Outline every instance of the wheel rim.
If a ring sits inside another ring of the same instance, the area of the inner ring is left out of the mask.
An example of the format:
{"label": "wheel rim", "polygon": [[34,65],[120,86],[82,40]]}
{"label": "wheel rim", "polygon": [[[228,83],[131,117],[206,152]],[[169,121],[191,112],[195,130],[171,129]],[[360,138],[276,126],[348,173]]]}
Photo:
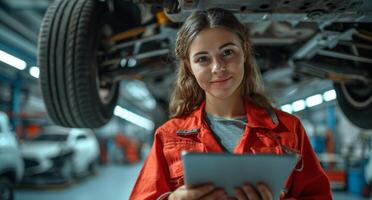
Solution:
{"label": "wheel rim", "polygon": [[372,88],[369,87],[365,85],[361,86],[356,86],[346,85],[345,83],[341,83],[340,86],[343,93],[348,102],[355,107],[359,108],[363,108],[371,104],[372,102]]}
{"label": "wheel rim", "polygon": [[109,104],[113,99],[115,95],[116,88],[118,87],[117,84],[110,84],[106,86],[100,86],[100,82],[98,77],[97,83],[98,87],[97,91],[98,90],[99,97],[102,103],[105,105]]}
{"label": "wheel rim", "polygon": [[[109,104],[113,99],[115,95],[118,85],[117,83],[104,83],[101,81],[101,77],[99,72],[100,64],[104,58],[100,58],[96,60],[98,64],[96,68],[97,77],[96,80],[97,89],[101,102],[105,105]],[[100,52],[105,52],[107,48],[105,44],[105,39],[110,37],[113,33],[113,31],[109,24],[104,24],[102,30],[98,33],[98,37],[100,42],[97,49]]]}

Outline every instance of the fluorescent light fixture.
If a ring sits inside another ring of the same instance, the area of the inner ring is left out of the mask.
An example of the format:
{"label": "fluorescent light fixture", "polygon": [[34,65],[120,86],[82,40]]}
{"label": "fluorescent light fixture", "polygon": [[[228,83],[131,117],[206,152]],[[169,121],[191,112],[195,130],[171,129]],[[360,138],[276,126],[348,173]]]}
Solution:
{"label": "fluorescent light fixture", "polygon": [[151,131],[154,129],[154,123],[150,120],[141,116],[126,109],[121,107],[122,106],[116,106],[114,110],[114,115],[115,115],[132,123]]}
{"label": "fluorescent light fixture", "polygon": [[282,111],[289,113],[290,113],[294,112],[292,110],[292,106],[290,104],[286,104],[280,107]]}
{"label": "fluorescent light fixture", "polygon": [[36,78],[40,78],[39,77],[40,72],[38,67],[34,66],[32,66],[29,70],[30,75]]}
{"label": "fluorescent light fixture", "polygon": [[24,70],[25,69],[27,65],[26,62],[16,57],[1,50],[0,51],[0,61],[1,61],[7,64],[20,70]]}
{"label": "fluorescent light fixture", "polygon": [[301,99],[302,100],[298,100],[292,103],[292,106],[293,112],[297,112],[305,109],[306,105],[305,107],[305,101]]}
{"label": "fluorescent light fixture", "polygon": [[325,101],[330,101],[336,99],[336,94],[335,90],[332,89],[332,90],[327,91],[323,93],[323,97]]}
{"label": "fluorescent light fixture", "polygon": [[312,96],[311,96],[307,98],[306,99],[306,106],[308,107],[312,107],[320,104],[323,103],[323,99],[321,94],[317,94]]}

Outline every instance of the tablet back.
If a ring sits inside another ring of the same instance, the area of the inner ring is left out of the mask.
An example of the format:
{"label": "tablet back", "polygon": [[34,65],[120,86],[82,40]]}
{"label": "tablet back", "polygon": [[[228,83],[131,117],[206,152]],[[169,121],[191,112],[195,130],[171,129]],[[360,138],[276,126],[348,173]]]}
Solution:
{"label": "tablet back", "polygon": [[248,182],[254,185],[261,182],[265,183],[271,190],[275,199],[279,199],[280,193],[284,187],[285,183],[297,162],[297,156],[293,155],[252,154],[242,154],[216,153],[186,153],[188,152],[182,154],[185,185],[198,185],[208,183],[213,183],[219,187],[223,187],[228,194],[234,197],[234,188],[237,186],[241,186],[245,183]]}

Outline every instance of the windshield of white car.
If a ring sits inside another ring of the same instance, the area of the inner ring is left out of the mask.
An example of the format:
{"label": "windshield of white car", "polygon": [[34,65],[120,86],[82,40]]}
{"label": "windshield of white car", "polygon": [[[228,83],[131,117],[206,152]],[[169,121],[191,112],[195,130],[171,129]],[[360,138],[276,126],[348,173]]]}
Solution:
{"label": "windshield of white car", "polygon": [[62,141],[66,141],[68,135],[62,134],[42,134],[32,139],[32,141],[58,141],[56,142]]}

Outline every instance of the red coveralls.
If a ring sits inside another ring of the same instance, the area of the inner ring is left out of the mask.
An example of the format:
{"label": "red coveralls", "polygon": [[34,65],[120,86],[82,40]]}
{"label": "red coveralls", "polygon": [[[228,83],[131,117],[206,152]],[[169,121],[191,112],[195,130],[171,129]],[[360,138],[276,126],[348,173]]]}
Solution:
{"label": "red coveralls", "polygon": [[[285,193],[285,199],[312,199],[317,200],[328,199],[332,199],[329,181],[322,168],[310,144],[304,129],[299,120],[294,116],[276,109],[274,113],[270,113],[266,110],[255,105],[249,101],[246,101],[245,106],[248,122],[244,132],[234,151],[235,154],[252,153],[250,154],[263,153],[271,153],[275,154],[296,153],[300,154],[302,158],[298,163],[288,180],[284,189]],[[180,153],[183,150],[199,152],[224,152],[224,150],[217,140],[204,119],[204,113],[205,101],[200,107],[185,117],[171,119],[163,125],[157,129],[154,138],[154,142],[149,155],[141,171],[131,194],[130,200],[150,200],[166,198],[166,193],[174,190],[183,184],[183,174],[182,163]]]}

